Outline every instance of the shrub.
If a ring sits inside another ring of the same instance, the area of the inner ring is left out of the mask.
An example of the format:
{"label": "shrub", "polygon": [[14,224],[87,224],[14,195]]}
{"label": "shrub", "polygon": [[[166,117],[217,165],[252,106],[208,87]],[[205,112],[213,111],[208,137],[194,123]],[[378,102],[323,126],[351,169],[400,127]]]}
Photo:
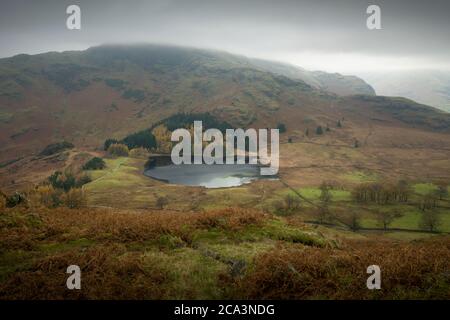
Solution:
{"label": "shrub", "polygon": [[64,203],[67,207],[72,209],[77,208],[79,208],[85,206],[87,201],[83,191],[79,188],[74,188],[70,190],[64,195]]}
{"label": "shrub", "polygon": [[120,90],[124,88],[125,83],[126,82],[120,79],[105,79],[104,81],[106,85],[107,85],[115,89],[119,89]]}
{"label": "shrub", "polygon": [[21,193],[17,192],[16,191],[13,195],[6,198],[6,207],[11,208],[16,206],[20,204],[25,204],[27,203],[27,199],[25,195]]}
{"label": "shrub", "polygon": [[280,123],[277,125],[277,129],[279,129],[279,132],[282,133],[286,132],[287,128],[286,130],[286,125],[284,123]]}
{"label": "shrub", "polygon": [[47,156],[55,154],[65,150],[73,148],[74,146],[72,143],[65,141],[61,142],[60,142],[47,145],[41,152],[39,155],[43,156]]}
{"label": "shrub", "polygon": [[279,214],[288,214],[296,211],[300,208],[301,204],[300,198],[298,196],[291,194],[287,194],[283,199],[283,201],[275,201],[273,205],[274,205],[275,211]]}
{"label": "shrub", "polygon": [[108,149],[108,153],[112,156],[125,156],[125,157],[129,155],[129,149],[126,145],[122,144],[111,144]]}
{"label": "shrub", "polygon": [[119,143],[119,141],[115,139],[107,139],[106,141],[105,139],[104,146],[104,150],[107,151],[110,146],[110,145]]}
{"label": "shrub", "polygon": [[344,221],[351,230],[355,232],[359,230],[361,227],[360,216],[357,212],[353,211],[354,212],[350,212],[344,219]]}
{"label": "shrub", "polygon": [[301,204],[300,199],[298,196],[291,194],[287,194],[284,199],[285,205],[286,210],[298,210]]}
{"label": "shrub", "polygon": [[53,186],[49,185],[46,185],[38,187],[37,192],[39,199],[40,204],[44,205],[46,207],[51,208],[60,206],[62,203],[62,191],[59,189],[54,189]]}
{"label": "shrub", "polygon": [[321,126],[318,126],[316,129],[316,134],[318,135],[322,135],[323,134],[323,130]]}
{"label": "shrub", "polygon": [[150,155],[147,149],[140,147],[142,148],[135,148],[131,150],[130,149],[129,155],[130,157],[140,159],[147,159],[149,156]]}
{"label": "shrub", "polygon": [[83,170],[100,170],[105,168],[106,166],[106,165],[103,159],[99,157],[95,157],[91,159],[83,165]]}
{"label": "shrub", "polygon": [[156,201],[156,207],[159,209],[163,209],[167,204],[168,206],[168,199],[165,197],[158,197]]}
{"label": "shrub", "polygon": [[135,102],[142,102],[145,98],[145,93],[143,90],[137,89],[126,89],[122,95],[123,98],[132,100]]}

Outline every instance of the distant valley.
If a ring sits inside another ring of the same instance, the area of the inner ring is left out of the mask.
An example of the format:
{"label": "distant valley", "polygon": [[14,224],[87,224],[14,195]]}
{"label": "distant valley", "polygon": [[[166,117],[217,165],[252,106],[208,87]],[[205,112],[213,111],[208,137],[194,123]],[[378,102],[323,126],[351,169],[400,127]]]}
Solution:
{"label": "distant valley", "polygon": [[378,95],[405,97],[421,103],[435,107],[450,113],[450,71],[435,71],[419,70],[417,71],[401,71],[383,72],[361,73],[360,76],[373,86]]}

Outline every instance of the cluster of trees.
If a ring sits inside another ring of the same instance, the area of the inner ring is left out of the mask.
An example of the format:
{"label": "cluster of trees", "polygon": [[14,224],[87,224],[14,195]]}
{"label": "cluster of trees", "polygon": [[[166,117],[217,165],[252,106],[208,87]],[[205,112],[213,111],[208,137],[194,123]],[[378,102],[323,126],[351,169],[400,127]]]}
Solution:
{"label": "cluster of trees", "polygon": [[436,210],[426,210],[422,212],[422,213],[419,225],[422,229],[427,230],[433,232],[437,231],[439,226],[441,225],[441,218],[439,214]]}
{"label": "cluster of trees", "polygon": [[127,136],[120,142],[124,144],[130,149],[141,147],[144,148],[149,149],[149,150],[156,147],[156,141],[155,137],[150,130],[144,130],[137,132]]}
{"label": "cluster of trees", "polygon": [[[124,139],[120,140],[110,138],[105,140],[104,145],[104,150],[109,152],[111,147],[115,145],[122,145],[126,146],[128,150],[136,148],[144,148],[149,150],[157,147],[156,138],[150,130],[141,130],[143,131],[136,132],[125,137]],[[128,151],[126,155],[128,157]],[[121,146],[117,148],[122,148]]]}
{"label": "cluster of trees", "polygon": [[205,113],[179,113],[171,116],[158,122],[152,126],[151,130],[162,124],[170,131],[173,131],[179,128],[188,128],[192,125],[194,121],[202,121],[203,129],[215,128],[219,130],[224,133],[226,129],[234,128],[230,124],[225,121],[219,120],[214,116],[207,112]]}
{"label": "cluster of trees", "polygon": [[401,217],[402,215],[401,213],[397,212],[380,210],[376,212],[376,218],[379,226],[383,228],[385,231],[387,230],[389,225],[396,219]]}
{"label": "cluster of trees", "polygon": [[[170,141],[171,132],[179,128],[191,129],[194,121],[202,121],[203,127],[205,130],[211,128],[216,128],[225,133],[226,129],[234,128],[230,124],[217,118],[209,113],[178,113],[155,123],[151,128],[134,133],[121,140],[113,139],[111,138],[104,141],[104,150],[108,150],[111,145],[116,144],[123,144],[127,146],[129,150],[137,148],[144,148],[150,150],[156,150],[163,153],[169,153],[173,142]],[[326,131],[330,131],[328,124],[325,128],[318,126],[315,132],[317,135],[321,135]],[[287,131],[287,126],[283,123],[278,123],[277,126],[281,134]],[[306,129],[305,135],[309,137],[309,129]],[[338,122],[338,127],[342,127],[340,120]],[[292,138],[289,138],[289,142],[292,142]]]}
{"label": "cluster of trees", "polygon": [[171,133],[164,124],[159,125],[154,128],[153,127],[152,133],[155,137],[156,143],[156,150],[161,153],[170,153],[172,148]]}
{"label": "cluster of trees", "polygon": [[[363,184],[356,187],[352,192],[354,200],[358,202],[373,202],[378,204],[399,203],[406,203],[411,196],[412,192],[410,187],[406,181],[400,181],[395,185],[382,185],[378,183]],[[441,220],[440,214],[437,209],[439,205],[439,201],[448,196],[448,187],[446,183],[439,183],[437,189],[431,191],[425,194],[415,196],[417,206],[421,212],[419,227],[424,230],[435,232],[440,224]],[[378,223],[383,229],[387,230],[388,226],[396,219],[402,216],[400,212],[380,210],[375,213]]]}
{"label": "cluster of trees", "polygon": [[418,206],[421,211],[420,227],[429,231],[435,232],[441,224],[441,217],[438,211],[436,210],[439,204],[439,201],[449,196],[448,189],[448,184],[441,182],[437,184],[437,189],[430,191],[427,193],[422,195],[418,203]]}
{"label": "cluster of trees", "polygon": [[51,186],[56,189],[60,189],[66,192],[73,188],[81,188],[85,184],[90,182],[91,180],[89,176],[85,175],[79,176],[81,177],[76,177],[72,172],[68,171],[64,172],[64,173],[60,171],[56,171],[51,175],[47,179]]}
{"label": "cluster of trees", "polygon": [[[219,120],[209,113],[178,113],[154,124],[151,128],[136,132],[127,136],[121,140],[110,138],[105,140],[103,149],[111,154],[116,155],[116,150],[114,148],[110,150],[111,145],[125,145],[130,150],[138,148],[144,148],[148,150],[155,150],[164,153],[169,153],[172,147],[171,136],[171,132],[179,128],[191,128],[195,120],[196,121],[202,121],[203,129],[216,128],[223,132],[227,129],[232,128],[230,124],[224,121]],[[121,155],[125,153],[123,147],[119,146],[120,152]],[[286,130],[285,125],[283,130]]]}
{"label": "cluster of trees", "polygon": [[64,205],[70,208],[78,208],[86,205],[86,196],[82,189],[83,185],[91,181],[90,177],[86,175],[77,176],[67,169],[65,172],[57,171],[47,178],[47,182],[40,186],[38,186],[36,190],[40,203],[48,207],[56,207],[62,205]]}
{"label": "cluster of trees", "polygon": [[2,193],[0,197],[0,208],[7,207],[12,208],[21,205],[28,207],[44,206],[48,208],[54,208],[60,206],[66,206],[69,208],[79,208],[86,205],[86,196],[81,188],[72,188],[66,192],[62,189],[57,189],[47,182],[38,186],[34,187],[23,192],[16,192],[12,195],[8,196]]}
{"label": "cluster of trees", "polygon": [[30,194],[29,197],[33,203],[37,202],[46,207],[50,208],[54,208],[60,206],[65,206],[72,209],[86,206],[87,202],[87,199],[85,194],[81,188],[72,188],[67,191],[60,189],[55,188],[49,184],[43,184],[45,185],[38,186],[35,190],[35,192]]}
{"label": "cluster of trees", "polygon": [[399,181],[396,185],[388,184],[386,185],[378,183],[369,183],[361,184],[357,186],[352,190],[352,194],[353,198],[356,202],[373,202],[379,204],[385,204],[395,202],[407,202],[411,192],[411,189],[406,181]]}
{"label": "cluster of trees", "polygon": [[[406,203],[411,198],[413,193],[410,187],[406,181],[401,180],[396,184],[391,184],[383,185],[379,183],[368,183],[357,186],[353,189],[352,194],[354,200],[359,203],[370,202],[382,205],[397,203]],[[421,216],[419,222],[420,229],[435,232],[441,223],[441,217],[438,209],[440,200],[449,196],[447,183],[439,183],[437,189],[431,191],[422,195],[415,194],[414,198],[414,202],[421,211]],[[361,228],[361,216],[359,210],[351,210],[342,215],[336,216],[331,213],[329,209],[329,205],[332,199],[332,193],[333,185],[324,181],[320,187],[321,192],[319,198],[319,203],[315,212],[318,222],[323,223],[332,223],[335,219],[347,225],[351,230],[355,231]],[[394,220],[402,217],[402,213],[395,210],[381,208],[373,212],[379,226],[385,230],[387,230]]]}
{"label": "cluster of trees", "polygon": [[94,157],[85,163],[82,168],[84,170],[101,170],[105,168],[106,166],[106,165],[103,159],[99,157]]}
{"label": "cluster of trees", "polygon": [[434,192],[430,192],[421,196],[421,197],[418,203],[418,206],[421,211],[429,210],[433,209],[437,207],[439,198],[437,197],[436,196]]}
{"label": "cluster of trees", "polygon": [[[47,207],[56,207],[61,205],[65,205],[70,208],[78,208],[86,205],[86,197],[82,189],[83,185],[91,181],[90,177],[86,175],[76,176],[70,171],[60,172],[62,171],[56,171],[49,177],[45,183],[37,187],[35,191],[37,195],[38,201],[43,205]],[[32,198],[36,198],[36,196],[33,192],[30,196]]]}

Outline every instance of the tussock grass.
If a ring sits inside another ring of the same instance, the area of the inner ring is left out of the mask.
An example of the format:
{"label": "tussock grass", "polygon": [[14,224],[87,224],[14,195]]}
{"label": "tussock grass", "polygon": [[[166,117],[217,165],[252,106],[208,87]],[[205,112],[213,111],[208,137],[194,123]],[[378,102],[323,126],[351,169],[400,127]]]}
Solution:
{"label": "tussock grass", "polygon": [[[323,232],[298,222],[249,209],[226,209],[207,212],[177,212],[165,210],[147,211],[108,209],[69,209],[63,208],[34,210],[17,207],[0,211],[0,299],[220,299],[236,298],[267,299],[308,299],[313,298],[336,299],[369,299],[373,298],[392,299],[449,299],[450,237],[437,236],[424,240],[408,242],[339,239],[339,245]],[[382,291],[369,291],[366,287],[366,268],[374,263],[380,265],[382,272]],[[79,265],[82,271],[82,290],[67,290],[65,283],[67,278],[66,269],[71,264]]]}
{"label": "tussock grass", "polygon": [[[322,249],[311,247],[296,248],[283,246],[271,250],[256,257],[252,268],[238,284],[237,297],[247,299],[403,299],[450,299],[450,237],[442,238],[438,240],[428,240],[418,243],[394,243],[386,241],[376,242],[358,241],[348,242],[345,248],[338,250],[328,248]],[[366,286],[366,268],[370,265],[379,265],[381,269],[382,290],[368,290]]]}

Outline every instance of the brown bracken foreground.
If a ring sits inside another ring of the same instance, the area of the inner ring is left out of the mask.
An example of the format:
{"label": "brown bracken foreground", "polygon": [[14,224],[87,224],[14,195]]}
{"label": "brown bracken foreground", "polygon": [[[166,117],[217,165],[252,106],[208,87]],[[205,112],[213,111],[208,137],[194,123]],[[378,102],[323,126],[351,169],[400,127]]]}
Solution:
{"label": "brown bracken foreground", "polygon": [[[450,299],[450,237],[437,235],[423,240],[397,241],[374,237],[352,237],[331,232],[324,227],[317,227],[254,210],[226,209],[204,212],[173,212],[165,210],[137,211],[106,209],[39,209],[16,207],[0,211],[0,299],[7,299],[415,299]],[[368,290],[366,285],[368,265],[379,265],[382,273],[382,290]],[[67,267],[74,264],[81,267],[81,290],[70,290],[66,288]]]}

